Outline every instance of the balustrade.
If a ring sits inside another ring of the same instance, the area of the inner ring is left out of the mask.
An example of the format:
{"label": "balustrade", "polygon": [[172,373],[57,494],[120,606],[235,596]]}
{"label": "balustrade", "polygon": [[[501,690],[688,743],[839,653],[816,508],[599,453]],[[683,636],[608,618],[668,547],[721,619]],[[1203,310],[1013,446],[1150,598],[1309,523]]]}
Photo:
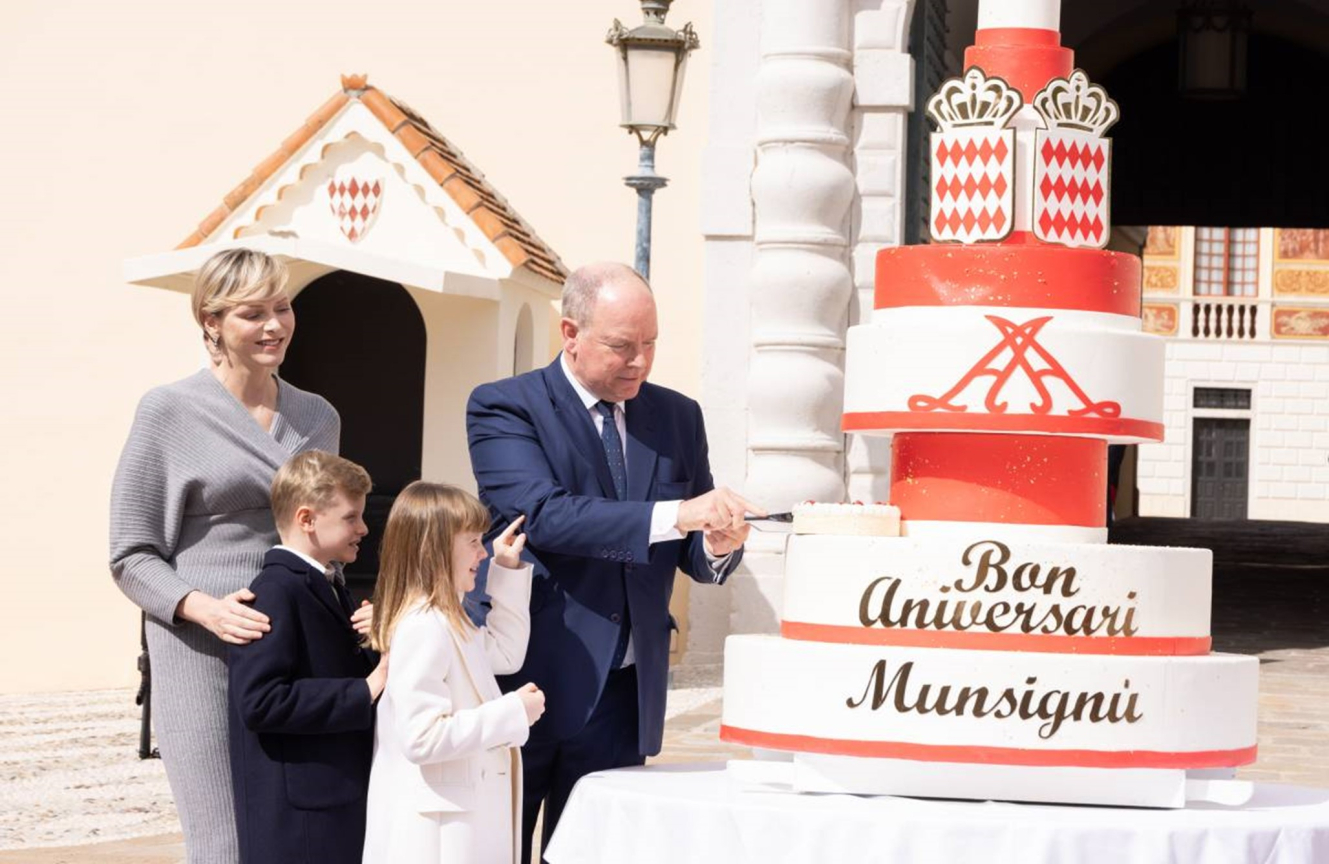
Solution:
{"label": "balustrade", "polygon": [[1209,298],[1196,298],[1191,305],[1191,319],[1190,336],[1196,339],[1249,341],[1258,338],[1261,315],[1260,303],[1253,299],[1249,300]]}

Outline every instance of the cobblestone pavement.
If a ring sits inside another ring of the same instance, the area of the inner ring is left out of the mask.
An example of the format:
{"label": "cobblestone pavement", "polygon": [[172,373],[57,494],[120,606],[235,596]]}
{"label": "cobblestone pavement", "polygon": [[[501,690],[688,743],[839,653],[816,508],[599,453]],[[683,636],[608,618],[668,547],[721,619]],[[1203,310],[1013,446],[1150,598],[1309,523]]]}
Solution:
{"label": "cobblestone pavement", "polygon": [[[136,760],[137,719],[128,690],[0,698],[0,851],[0,864],[166,864],[183,860],[183,850],[160,762]],[[1259,760],[1238,774],[1247,779],[1329,787],[1329,577],[1329,567],[1283,568],[1225,565],[1214,572],[1214,650],[1257,655],[1261,657]],[[716,686],[671,691],[664,752],[658,762],[714,761],[750,756],[746,748],[732,747],[717,740],[722,693]]]}

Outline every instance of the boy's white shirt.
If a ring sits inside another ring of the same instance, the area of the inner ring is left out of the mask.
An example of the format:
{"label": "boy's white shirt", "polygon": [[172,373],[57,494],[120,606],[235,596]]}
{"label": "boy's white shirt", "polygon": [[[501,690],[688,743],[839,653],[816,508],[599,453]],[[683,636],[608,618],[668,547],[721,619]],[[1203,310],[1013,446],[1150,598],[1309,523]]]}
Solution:
{"label": "boy's white shirt", "polygon": [[320,573],[330,580],[332,579],[332,571],[305,553],[286,545],[278,543],[272,548],[283,550],[300,558],[312,566]]}

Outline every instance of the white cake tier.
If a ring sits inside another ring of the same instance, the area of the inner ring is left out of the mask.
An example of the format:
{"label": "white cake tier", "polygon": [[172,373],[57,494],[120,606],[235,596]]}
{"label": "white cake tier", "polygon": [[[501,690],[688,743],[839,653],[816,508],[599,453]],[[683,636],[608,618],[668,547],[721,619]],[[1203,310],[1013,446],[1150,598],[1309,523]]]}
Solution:
{"label": "white cake tier", "polygon": [[1028,542],[1086,544],[1105,544],[1108,538],[1108,529],[1073,525],[1028,525],[1013,523],[974,522],[902,519],[900,532],[902,536],[934,542],[952,544],[970,542],[975,538],[998,537],[1011,542]]}
{"label": "white cake tier", "polygon": [[884,503],[865,504],[860,502],[849,503],[809,502],[793,505],[792,531],[796,534],[829,534],[871,536],[898,536],[900,532],[900,509]]}
{"label": "white cake tier", "polygon": [[1021,540],[1000,529],[989,533],[953,534],[950,540],[826,535],[792,535],[787,545],[781,633],[786,637],[813,641],[989,650],[1137,655],[1205,654],[1209,652],[1212,556],[1210,550],[1094,544],[1064,544]]}
{"label": "white cake tier", "polygon": [[1161,441],[1164,340],[1140,332],[1140,320],[1122,315],[1062,309],[1039,309],[986,306],[934,306],[876,309],[871,322],[848,329],[843,424],[846,431],[936,431],[1029,432],[1097,437],[1124,442]]}
{"label": "white cake tier", "polygon": [[1134,657],[956,650],[803,642],[762,635],[742,635],[726,639],[721,739],[735,743],[788,751],[960,763],[1127,768],[1203,768],[1247,764],[1255,759],[1258,658],[1229,655],[1189,657]]}

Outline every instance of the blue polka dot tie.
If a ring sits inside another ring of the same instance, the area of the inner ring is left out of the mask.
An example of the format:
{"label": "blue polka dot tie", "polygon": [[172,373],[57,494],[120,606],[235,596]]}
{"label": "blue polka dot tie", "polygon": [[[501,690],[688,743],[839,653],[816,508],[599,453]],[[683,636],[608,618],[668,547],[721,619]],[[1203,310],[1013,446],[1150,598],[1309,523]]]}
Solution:
{"label": "blue polka dot tie", "polygon": [[619,500],[626,500],[627,493],[626,482],[626,468],[622,443],[614,416],[614,404],[601,400],[594,405],[603,418],[601,437],[616,494]]}

